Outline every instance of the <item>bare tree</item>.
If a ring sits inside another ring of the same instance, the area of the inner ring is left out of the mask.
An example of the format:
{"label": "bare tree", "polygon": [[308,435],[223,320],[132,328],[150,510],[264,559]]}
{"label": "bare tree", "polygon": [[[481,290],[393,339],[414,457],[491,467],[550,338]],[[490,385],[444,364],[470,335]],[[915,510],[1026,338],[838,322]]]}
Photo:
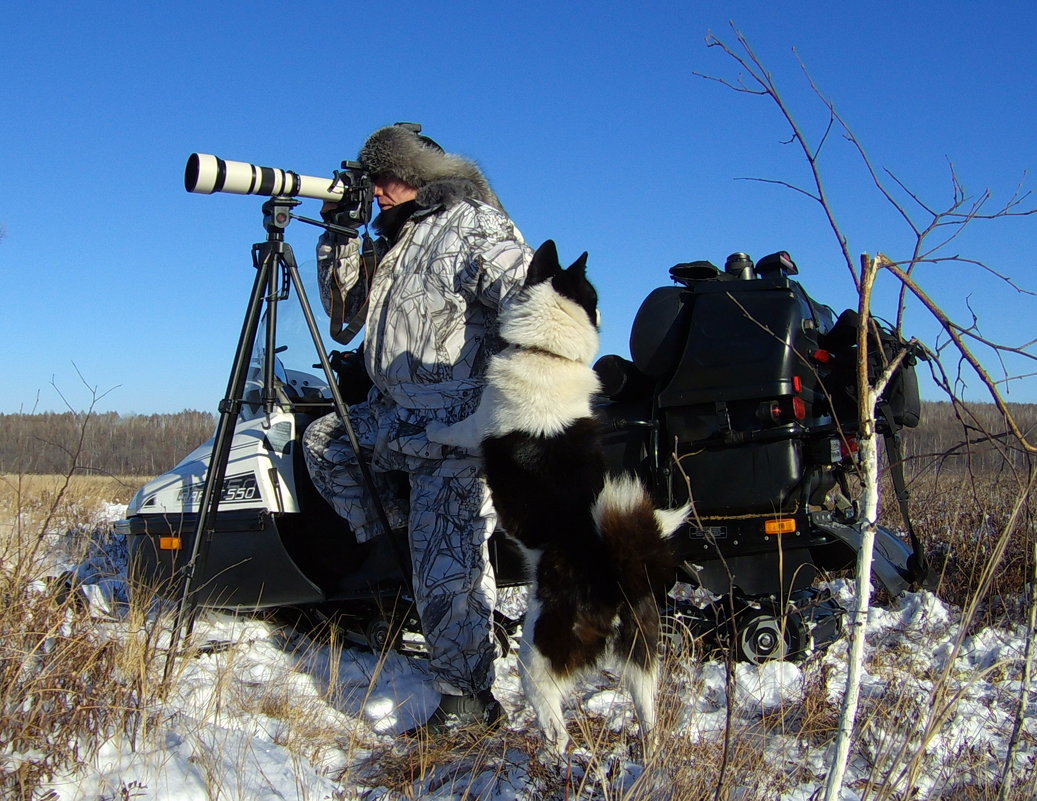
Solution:
{"label": "bare tree", "polygon": [[[953,318],[929,293],[919,276],[919,266],[955,263],[977,269],[1001,282],[1007,291],[1034,295],[983,262],[949,253],[949,246],[974,223],[1037,214],[1037,208],[1024,206],[1030,196],[1018,188],[1006,202],[991,209],[991,194],[969,197],[951,166],[951,199],[942,209],[927,203],[889,171],[876,169],[859,139],[803,68],[806,80],[826,111],[827,121],[815,143],[799,125],[772,76],[738,30],[734,31],[738,46],[729,46],[711,33],[706,44],[720,49],[744,71],[737,80],[701,74],[738,92],[762,97],[772,102],[791,131],[791,141],[799,146],[810,170],[810,182],[806,186],[765,178],[751,179],[779,185],[816,201],[833,233],[859,300],[857,392],[860,447],[858,469],[862,487],[862,543],[857,562],[857,607],[849,612],[850,655],[843,705],[824,794],[826,801],[838,799],[844,779],[859,701],[867,617],[870,601],[870,578],[879,493],[879,455],[876,407],[905,350],[876,372],[869,371],[869,349],[874,347],[872,308],[874,283],[882,272],[891,276],[900,284],[895,330],[901,337],[905,308],[912,298],[938,323],[947,340],[932,345],[934,376],[954,405],[962,404],[954,389],[964,369],[976,376],[999,411],[1006,435],[1028,454],[1037,454],[1034,434],[1025,430],[1003,393],[1010,384],[1037,375],[1037,367],[1012,374],[1005,365],[1009,355],[1037,364],[1037,340],[1012,344],[997,342],[982,335],[975,315],[965,322]],[[838,220],[824,182],[821,159],[836,134],[850,144],[867,170],[872,186],[904,222],[914,244],[902,259],[893,259],[884,254],[855,256]],[[920,753],[914,754],[897,780],[911,788],[920,768]],[[1023,509],[1034,485],[1032,472],[1028,481],[1021,482],[1015,510]],[[935,708],[922,738],[926,743],[938,724],[940,712]],[[1008,540],[1015,523],[1003,530],[999,542]],[[1002,376],[995,379],[989,364],[998,364]],[[952,362],[956,364],[954,377],[943,366]]]}

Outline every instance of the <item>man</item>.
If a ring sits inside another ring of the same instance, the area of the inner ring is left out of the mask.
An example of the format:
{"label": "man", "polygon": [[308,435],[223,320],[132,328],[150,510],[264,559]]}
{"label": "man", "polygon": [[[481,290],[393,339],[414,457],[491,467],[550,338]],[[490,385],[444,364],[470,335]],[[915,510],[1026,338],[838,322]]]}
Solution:
{"label": "man", "polygon": [[[504,714],[491,691],[497,647],[491,622],[497,593],[486,544],[497,522],[476,453],[430,442],[424,430],[429,423],[452,423],[470,415],[478,404],[488,360],[502,346],[496,333],[499,308],[522,287],[531,252],[478,167],[467,159],[448,153],[407,126],[390,126],[373,132],[357,158],[372,178],[380,212],[374,223],[380,255],[373,277],[368,276],[356,240],[340,243],[325,235],[318,244],[318,274],[325,310],[342,303],[345,318],[366,312],[365,363],[373,385],[366,402],[351,407],[350,418],[385,500],[391,522],[408,526],[415,598],[442,702],[423,729],[442,729],[453,716],[463,724],[498,725]],[[303,436],[306,462],[317,489],[351,525],[361,543],[381,533],[340,420],[333,413],[314,422]],[[386,471],[403,471],[409,476],[409,510],[389,493]]]}

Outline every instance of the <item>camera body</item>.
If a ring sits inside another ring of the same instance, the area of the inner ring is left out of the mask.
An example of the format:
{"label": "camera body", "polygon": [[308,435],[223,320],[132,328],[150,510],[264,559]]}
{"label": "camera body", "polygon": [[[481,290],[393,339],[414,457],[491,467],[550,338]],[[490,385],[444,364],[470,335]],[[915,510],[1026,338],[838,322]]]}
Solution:
{"label": "camera body", "polygon": [[341,169],[335,172],[336,181],[343,191],[342,198],[333,206],[322,210],[322,217],[328,222],[338,226],[355,229],[367,224],[371,219],[374,196],[373,183],[369,174],[364,170],[359,162],[344,160],[341,164]]}

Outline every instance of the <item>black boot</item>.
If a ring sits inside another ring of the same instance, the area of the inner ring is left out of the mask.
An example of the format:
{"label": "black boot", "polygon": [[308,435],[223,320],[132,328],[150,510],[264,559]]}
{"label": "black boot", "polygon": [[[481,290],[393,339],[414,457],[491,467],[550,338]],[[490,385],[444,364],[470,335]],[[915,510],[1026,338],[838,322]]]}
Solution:
{"label": "black boot", "polygon": [[440,702],[436,709],[425,723],[403,732],[402,736],[409,737],[431,736],[464,729],[483,729],[487,731],[494,731],[507,721],[507,716],[501,704],[493,695],[491,690],[486,689],[473,696],[467,695],[462,696],[442,695]]}

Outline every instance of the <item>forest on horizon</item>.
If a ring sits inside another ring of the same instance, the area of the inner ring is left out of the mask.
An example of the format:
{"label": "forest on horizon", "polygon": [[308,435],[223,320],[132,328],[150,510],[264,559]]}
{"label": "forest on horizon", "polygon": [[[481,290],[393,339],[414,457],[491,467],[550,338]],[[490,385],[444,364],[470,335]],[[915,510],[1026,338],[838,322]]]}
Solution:
{"label": "forest on horizon", "polygon": [[[167,471],[214,434],[216,418],[211,412],[185,411],[170,414],[122,415],[115,413],[94,413],[85,418],[83,413],[0,414],[0,474],[64,474],[74,466],[82,473],[151,476]],[[938,459],[944,469],[969,468],[985,472],[1004,467],[1007,462],[1018,466],[1026,463],[1026,456],[1004,433],[1003,419],[994,404],[970,404],[960,409],[947,402],[923,402],[921,423],[917,428],[904,430],[902,434],[909,473],[930,467]],[[1024,430],[1037,431],[1037,404],[1013,404],[1013,408]]]}

